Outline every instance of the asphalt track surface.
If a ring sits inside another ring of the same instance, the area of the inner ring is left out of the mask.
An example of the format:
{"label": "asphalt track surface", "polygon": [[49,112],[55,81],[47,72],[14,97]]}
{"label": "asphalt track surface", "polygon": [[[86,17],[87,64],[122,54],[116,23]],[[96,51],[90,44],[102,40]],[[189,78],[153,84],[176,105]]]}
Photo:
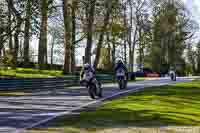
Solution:
{"label": "asphalt track surface", "polygon": [[117,84],[109,84],[103,85],[103,98],[94,100],[91,99],[88,95],[87,89],[79,87],[71,87],[64,90],[50,91],[46,91],[34,92],[29,94],[25,94],[21,96],[0,96],[0,133],[20,133],[25,132],[25,129],[34,127],[49,121],[59,116],[72,113],[74,111],[90,105],[95,103],[102,102],[105,100],[119,95],[143,90],[145,87],[160,86],[182,82],[188,82],[199,77],[189,77],[185,78],[178,78],[176,82],[173,82],[167,78],[158,79],[141,81],[136,82],[128,84],[128,88],[125,90],[119,90]]}

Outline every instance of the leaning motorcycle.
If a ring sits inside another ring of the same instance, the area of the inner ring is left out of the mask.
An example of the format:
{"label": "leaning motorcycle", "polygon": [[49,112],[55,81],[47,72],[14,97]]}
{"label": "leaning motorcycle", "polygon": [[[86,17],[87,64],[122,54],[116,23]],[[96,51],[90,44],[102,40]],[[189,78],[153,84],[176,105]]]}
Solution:
{"label": "leaning motorcycle", "polygon": [[175,72],[170,72],[170,77],[172,81],[176,81],[176,76]]}
{"label": "leaning motorcycle", "polygon": [[119,69],[116,74],[117,81],[120,89],[126,89],[127,85],[127,82],[126,79],[127,81],[125,71],[123,69]]}
{"label": "leaning motorcycle", "polygon": [[89,73],[85,73],[82,80],[81,81],[81,85],[86,87],[88,90],[88,92],[91,98],[94,99],[97,97],[95,96],[102,97],[102,91],[101,84],[94,80],[97,80],[93,78],[93,73],[91,72],[87,72]]}

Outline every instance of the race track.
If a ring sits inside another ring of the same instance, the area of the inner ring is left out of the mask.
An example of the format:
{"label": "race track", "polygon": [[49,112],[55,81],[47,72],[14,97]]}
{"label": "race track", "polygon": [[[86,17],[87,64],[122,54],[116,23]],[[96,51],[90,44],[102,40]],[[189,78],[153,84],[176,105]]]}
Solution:
{"label": "race track", "polygon": [[188,82],[198,77],[190,77],[186,78],[178,78],[176,82],[173,82],[166,78],[160,79],[140,81],[133,83],[129,83],[127,90],[119,90],[117,84],[107,84],[103,86],[103,98],[101,99],[93,100],[89,97],[86,89],[78,87],[71,87],[67,89],[63,90],[51,91],[44,91],[36,92],[25,94],[21,96],[0,96],[0,132],[7,133],[19,133],[23,132],[23,130],[27,128],[31,128],[37,126],[54,118],[65,114],[69,114],[73,111],[77,110],[95,103],[104,101],[105,100],[119,95],[142,90],[146,87],[156,86],[160,86],[182,82]]}

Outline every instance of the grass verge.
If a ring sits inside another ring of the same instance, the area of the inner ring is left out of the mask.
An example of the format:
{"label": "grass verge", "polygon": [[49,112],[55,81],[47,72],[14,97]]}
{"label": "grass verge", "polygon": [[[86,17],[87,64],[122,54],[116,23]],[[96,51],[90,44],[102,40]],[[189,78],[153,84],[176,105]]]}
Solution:
{"label": "grass verge", "polygon": [[34,77],[59,77],[63,76],[62,71],[50,70],[40,70],[36,69],[24,68],[16,68],[16,70],[9,68],[7,69],[0,69],[0,75],[6,77],[20,77],[18,78],[27,77],[25,78]]}
{"label": "grass verge", "polygon": [[[191,127],[187,129],[187,126],[196,126],[200,126],[200,81],[194,81],[190,83],[181,83],[176,85],[160,87],[154,87],[145,89],[145,91],[141,92],[134,93],[117,100],[109,101],[100,106],[95,112],[86,112],[82,113],[77,117],[63,117],[58,119],[48,128],[33,130],[29,131],[32,133],[59,133],[63,132],[70,133],[114,133],[118,132],[127,133],[141,133],[146,132],[150,133],[159,132],[169,133],[180,132],[189,132],[193,131]],[[196,129],[200,132],[200,127]],[[186,126],[183,130],[182,126]],[[169,126],[173,126],[172,128]]]}
{"label": "grass verge", "polygon": [[0,96],[24,96],[28,94],[29,93],[23,92],[0,92]]}

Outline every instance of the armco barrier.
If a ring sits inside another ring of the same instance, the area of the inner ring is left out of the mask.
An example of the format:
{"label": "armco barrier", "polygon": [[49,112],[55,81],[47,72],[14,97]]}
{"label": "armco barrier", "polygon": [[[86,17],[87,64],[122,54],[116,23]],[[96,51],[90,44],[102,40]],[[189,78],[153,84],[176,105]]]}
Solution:
{"label": "armco barrier", "polygon": [[[1,79],[0,82],[0,91],[4,91],[21,90],[32,90],[51,89],[63,89],[66,87],[67,87],[75,85],[79,85],[79,76],[65,76],[67,77],[51,78],[25,78],[7,79]],[[100,74],[102,75],[97,75],[97,79],[104,83],[112,81],[112,79],[113,79],[111,75],[106,75]]]}

